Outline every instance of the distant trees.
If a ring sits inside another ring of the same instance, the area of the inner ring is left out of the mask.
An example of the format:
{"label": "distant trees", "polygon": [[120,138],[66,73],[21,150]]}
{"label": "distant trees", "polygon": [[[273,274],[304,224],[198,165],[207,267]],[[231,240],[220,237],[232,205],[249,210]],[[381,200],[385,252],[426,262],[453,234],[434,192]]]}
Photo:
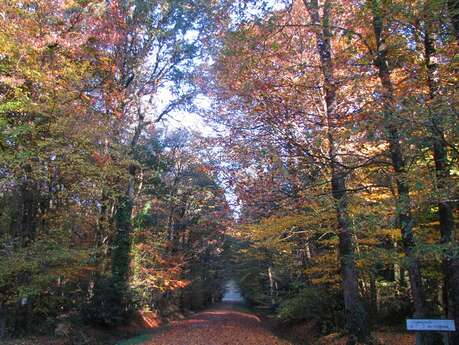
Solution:
{"label": "distant trees", "polygon": [[[164,303],[160,296],[166,294],[170,300],[178,299],[184,301],[183,305],[199,308],[219,299],[220,287],[223,282],[223,244],[226,232],[231,222],[230,211],[222,190],[216,183],[216,174],[211,165],[202,162],[193,148],[192,138],[185,132],[179,131],[169,136],[160,137],[157,141],[144,142],[140,147],[138,159],[146,167],[143,172],[143,189],[154,197],[140,198],[134,223],[134,241],[136,268],[133,282],[137,290],[144,291],[144,296],[148,299],[155,299],[153,304]],[[152,144],[164,152],[159,161],[156,155],[152,155],[153,150]]]}

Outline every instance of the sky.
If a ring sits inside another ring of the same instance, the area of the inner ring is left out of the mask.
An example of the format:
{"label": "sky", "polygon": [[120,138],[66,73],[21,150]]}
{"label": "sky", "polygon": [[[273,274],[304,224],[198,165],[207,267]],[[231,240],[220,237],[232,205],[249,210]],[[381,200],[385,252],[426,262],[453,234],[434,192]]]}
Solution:
{"label": "sky", "polygon": [[[215,135],[215,132],[205,119],[204,119],[196,112],[177,109],[171,112],[159,125],[159,127],[166,128],[170,130],[179,129],[186,129],[190,131],[197,132],[206,137]],[[167,88],[162,88],[155,97],[153,102],[154,107],[151,111],[151,121],[173,100],[173,96]],[[209,109],[211,105],[211,100],[207,97],[203,95],[198,95],[194,101],[196,107],[201,110]]]}
{"label": "sky", "polygon": [[[183,128],[191,131],[196,132],[206,137],[213,136],[215,133],[211,126],[209,125],[208,120],[203,119],[200,115],[194,112],[185,111],[181,110],[178,110],[171,113],[165,124],[171,129],[176,129]],[[207,109],[210,105],[210,100],[203,96],[201,96],[196,99],[195,104],[202,109]]]}

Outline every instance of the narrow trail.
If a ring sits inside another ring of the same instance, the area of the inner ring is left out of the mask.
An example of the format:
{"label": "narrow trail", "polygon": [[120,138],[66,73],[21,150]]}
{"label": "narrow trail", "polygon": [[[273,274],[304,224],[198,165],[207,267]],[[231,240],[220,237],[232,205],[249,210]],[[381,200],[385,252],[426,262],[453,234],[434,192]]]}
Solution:
{"label": "narrow trail", "polygon": [[211,309],[198,313],[187,319],[173,322],[169,325],[152,336],[153,337],[143,345],[253,345],[289,345],[290,343],[277,337],[265,327],[262,321],[258,316],[241,310],[237,308],[237,304],[231,303],[223,303]]}

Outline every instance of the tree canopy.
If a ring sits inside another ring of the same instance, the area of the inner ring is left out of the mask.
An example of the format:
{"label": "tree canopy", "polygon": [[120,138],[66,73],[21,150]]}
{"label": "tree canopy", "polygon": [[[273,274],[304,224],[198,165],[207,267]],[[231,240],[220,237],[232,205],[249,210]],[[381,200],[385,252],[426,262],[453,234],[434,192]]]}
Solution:
{"label": "tree canopy", "polygon": [[[250,305],[265,307],[280,320],[290,323],[313,320],[318,334],[345,331],[349,344],[375,342],[371,332],[382,325],[400,326],[405,318],[449,318],[459,326],[459,250],[456,226],[458,198],[458,85],[459,4],[451,0],[293,0],[289,1],[213,0],[9,0],[0,2],[0,336],[48,332],[63,318],[79,323],[118,327],[140,310],[154,311],[164,318],[173,318],[179,311],[200,309],[220,300],[227,279],[234,277]],[[167,121],[172,116],[180,123],[198,114],[211,130],[177,128]],[[435,335],[419,334],[417,345],[441,344]],[[459,341],[457,332],[450,334],[450,344]]]}

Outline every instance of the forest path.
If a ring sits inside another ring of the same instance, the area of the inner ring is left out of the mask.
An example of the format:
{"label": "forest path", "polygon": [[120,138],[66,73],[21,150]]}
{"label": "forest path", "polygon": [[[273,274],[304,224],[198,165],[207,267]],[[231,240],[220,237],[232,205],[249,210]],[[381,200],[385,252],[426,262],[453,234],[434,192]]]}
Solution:
{"label": "forest path", "polygon": [[144,345],[247,345],[289,345],[290,343],[277,337],[265,327],[264,323],[258,316],[240,309],[237,304],[231,303],[223,303],[205,311],[197,313],[187,319],[173,322],[169,325],[152,336]]}

